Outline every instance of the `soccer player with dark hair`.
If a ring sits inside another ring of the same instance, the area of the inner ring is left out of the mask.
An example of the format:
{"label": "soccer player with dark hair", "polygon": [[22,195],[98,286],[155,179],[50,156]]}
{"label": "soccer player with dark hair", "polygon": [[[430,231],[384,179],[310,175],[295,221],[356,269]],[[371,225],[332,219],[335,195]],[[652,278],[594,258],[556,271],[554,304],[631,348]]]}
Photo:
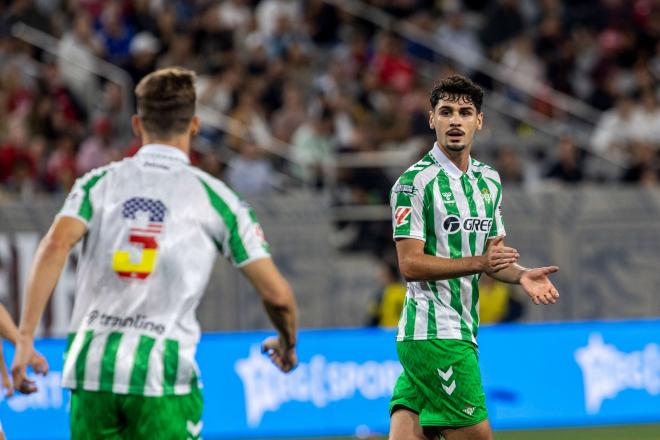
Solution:
{"label": "soccer player with dark hair", "polygon": [[30,273],[12,372],[16,389],[23,391],[36,326],[73,245],[84,240],[77,274],[76,295],[63,372],[63,385],[72,390],[70,421],[72,439],[198,439],[201,434],[202,400],[195,354],[201,331],[195,314],[211,272],[218,250],[240,269],[261,295],[265,309],[280,335],[264,341],[264,349],[279,368],[286,373],[296,366],[296,306],[291,289],[270,258],[269,248],[252,209],[220,181],[189,164],[190,139],[199,131],[199,120],[195,113],[195,73],[179,68],[168,68],[148,74],[136,87],[137,113],[132,120],[133,128],[144,144],[136,156],[95,170],[79,178],[45,237],[41,241]]}
{"label": "soccer player with dark hair", "polygon": [[515,249],[504,245],[505,231],[501,213],[502,191],[500,178],[496,170],[470,157],[475,133],[483,127],[483,90],[468,79],[455,75],[441,81],[433,90],[430,98],[429,125],[436,133],[436,144],[424,157],[401,175],[392,190],[393,227],[400,271],[407,281],[406,302],[399,322],[396,346],[403,371],[396,384],[390,406],[391,421],[390,440],[434,439],[440,434],[447,440],[488,440],[492,438],[478,364],[477,342],[479,295],[478,284],[481,274],[485,273],[500,281],[521,285],[535,304],[555,304],[559,294],[547,276],[559,269],[555,266],[528,269],[516,264],[520,254]]}

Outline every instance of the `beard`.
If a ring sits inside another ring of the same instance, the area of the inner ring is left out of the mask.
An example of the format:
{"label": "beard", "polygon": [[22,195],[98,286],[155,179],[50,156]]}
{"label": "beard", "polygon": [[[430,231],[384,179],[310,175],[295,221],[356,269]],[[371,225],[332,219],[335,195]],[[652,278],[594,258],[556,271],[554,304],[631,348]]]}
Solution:
{"label": "beard", "polygon": [[449,151],[456,152],[461,152],[466,149],[466,144],[458,144],[448,143],[447,142],[446,147]]}

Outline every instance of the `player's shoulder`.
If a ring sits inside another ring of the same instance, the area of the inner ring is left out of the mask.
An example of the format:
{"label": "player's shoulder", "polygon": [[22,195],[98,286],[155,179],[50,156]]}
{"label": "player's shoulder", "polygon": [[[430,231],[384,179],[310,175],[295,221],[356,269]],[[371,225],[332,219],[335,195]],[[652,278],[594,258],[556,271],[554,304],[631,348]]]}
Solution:
{"label": "player's shoulder", "polygon": [[419,189],[423,188],[427,184],[437,175],[440,170],[440,168],[436,162],[432,157],[430,153],[428,153],[418,161],[412,165],[400,175],[395,184],[395,188],[398,186],[413,186]]}
{"label": "player's shoulder", "polygon": [[490,165],[472,158],[471,166],[474,172],[479,173],[484,177],[495,181],[501,184],[501,180],[500,176],[498,172],[495,168]]}
{"label": "player's shoulder", "polygon": [[240,198],[228,185],[218,178],[210,174],[209,173],[194,166],[191,166],[186,169],[192,174],[194,178],[198,180],[201,186],[210,197],[216,196],[219,197],[227,202],[232,203],[239,202]]}
{"label": "player's shoulder", "polygon": [[111,162],[105,165],[97,167],[87,172],[81,176],[76,179],[76,185],[81,186],[86,186],[93,185],[97,183],[103,179],[109,174],[111,174],[117,170],[121,166],[125,159],[122,160]]}

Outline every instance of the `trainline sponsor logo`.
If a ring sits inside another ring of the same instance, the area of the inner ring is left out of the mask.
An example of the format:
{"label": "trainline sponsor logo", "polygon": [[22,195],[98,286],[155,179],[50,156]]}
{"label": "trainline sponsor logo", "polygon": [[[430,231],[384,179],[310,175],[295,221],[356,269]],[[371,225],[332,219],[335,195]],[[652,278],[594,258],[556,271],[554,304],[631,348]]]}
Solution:
{"label": "trainline sponsor logo", "polygon": [[138,314],[134,316],[122,316],[106,314],[97,310],[92,310],[88,316],[87,323],[89,327],[96,323],[96,325],[114,328],[130,328],[155,332],[160,335],[164,333],[166,328],[164,324],[158,323],[150,320],[146,315]]}
{"label": "trainline sponsor logo", "polygon": [[575,358],[582,371],[584,379],[585,406],[588,414],[598,414],[605,399],[613,399],[621,392],[628,389],[639,390],[644,390],[651,395],[660,395],[660,350],[657,344],[653,343],[647,344],[643,350],[627,353],[619,351],[615,346],[604,342],[601,334],[595,333],[590,335],[588,345],[575,351]]}
{"label": "trainline sponsor logo", "polygon": [[322,355],[314,355],[308,363],[301,362],[291,374],[285,375],[278,371],[261,352],[259,345],[253,345],[248,358],[238,360],[235,364],[235,370],[243,383],[246,406],[246,414],[247,424],[251,427],[259,426],[265,412],[278,410],[281,406],[289,402],[307,402],[320,409],[331,403],[354,398],[360,396],[365,399],[371,400],[390,397],[397,378],[403,369],[397,361],[368,361],[363,363],[351,362],[330,362]]}

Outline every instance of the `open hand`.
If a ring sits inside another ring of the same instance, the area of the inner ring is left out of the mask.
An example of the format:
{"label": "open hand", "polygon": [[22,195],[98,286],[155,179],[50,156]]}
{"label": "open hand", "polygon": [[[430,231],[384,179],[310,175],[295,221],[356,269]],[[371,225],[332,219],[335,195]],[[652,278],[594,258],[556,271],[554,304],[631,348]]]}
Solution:
{"label": "open hand", "polygon": [[558,271],[560,269],[556,266],[550,266],[548,267],[543,267],[528,270],[521,275],[520,284],[535,304],[554,304],[559,297],[559,293],[547,276]]}
{"label": "open hand", "polygon": [[262,352],[268,354],[271,360],[281,371],[286,373],[289,372],[296,367],[298,362],[295,347],[296,346],[286,347],[283,341],[278,337],[268,337],[262,344]]}

